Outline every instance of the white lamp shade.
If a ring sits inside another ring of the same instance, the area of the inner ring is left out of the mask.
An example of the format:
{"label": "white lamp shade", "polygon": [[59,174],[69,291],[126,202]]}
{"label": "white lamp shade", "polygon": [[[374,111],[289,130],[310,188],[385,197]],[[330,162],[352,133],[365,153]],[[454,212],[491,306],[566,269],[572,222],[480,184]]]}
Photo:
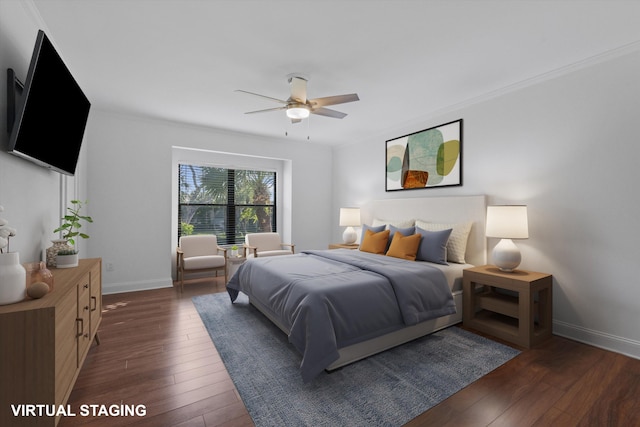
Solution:
{"label": "white lamp shade", "polygon": [[340,208],[340,212],[339,225],[341,226],[350,227],[359,226],[361,225],[360,216],[360,208]]}
{"label": "white lamp shade", "polygon": [[487,206],[486,231],[486,236],[496,238],[519,239],[525,239],[529,237],[528,230],[527,207],[522,205],[507,205],[503,206]]}

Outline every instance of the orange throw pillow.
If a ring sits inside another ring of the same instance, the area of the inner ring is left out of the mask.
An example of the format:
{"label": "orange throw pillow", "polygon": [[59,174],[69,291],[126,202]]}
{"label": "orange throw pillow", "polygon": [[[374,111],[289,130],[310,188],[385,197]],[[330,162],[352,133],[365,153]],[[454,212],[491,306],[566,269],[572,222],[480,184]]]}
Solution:
{"label": "orange throw pillow", "polygon": [[388,256],[415,261],[418,249],[422,236],[421,234],[414,234],[406,236],[396,230],[389,249],[386,254]]}
{"label": "orange throw pillow", "polygon": [[384,255],[387,247],[390,231],[391,230],[386,230],[376,233],[368,229],[367,229],[363,238],[360,248],[361,251]]}

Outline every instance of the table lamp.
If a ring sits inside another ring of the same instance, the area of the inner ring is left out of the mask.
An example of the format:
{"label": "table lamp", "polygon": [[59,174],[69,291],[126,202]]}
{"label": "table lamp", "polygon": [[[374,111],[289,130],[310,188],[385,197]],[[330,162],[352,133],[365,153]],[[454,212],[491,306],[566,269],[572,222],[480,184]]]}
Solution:
{"label": "table lamp", "polygon": [[344,244],[353,244],[357,239],[357,235],[353,227],[361,225],[360,218],[360,208],[340,208],[340,212],[339,225],[342,226],[347,227],[343,234],[343,240]]}
{"label": "table lamp", "polygon": [[486,236],[501,239],[494,249],[492,255],[494,264],[502,271],[507,272],[513,272],[521,261],[521,255],[520,251],[511,239],[524,239],[528,238],[528,230],[527,207],[523,205],[503,205],[499,206],[487,206],[486,229]]}

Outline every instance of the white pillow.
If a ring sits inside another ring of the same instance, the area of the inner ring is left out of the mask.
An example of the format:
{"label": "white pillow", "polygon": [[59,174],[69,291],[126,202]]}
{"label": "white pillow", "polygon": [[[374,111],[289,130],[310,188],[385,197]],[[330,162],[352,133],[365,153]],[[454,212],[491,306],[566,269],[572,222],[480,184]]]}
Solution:
{"label": "white pillow", "polygon": [[468,238],[473,222],[460,223],[452,224],[432,223],[419,220],[415,220],[415,226],[430,231],[437,231],[449,229],[453,229],[447,243],[447,260],[456,263],[465,263],[465,256]]}
{"label": "white pillow", "polygon": [[414,219],[402,220],[394,220],[396,221],[383,220],[378,218],[374,218],[371,225],[375,227],[375,226],[386,225],[388,230],[390,224],[397,228],[406,228],[414,226]]}

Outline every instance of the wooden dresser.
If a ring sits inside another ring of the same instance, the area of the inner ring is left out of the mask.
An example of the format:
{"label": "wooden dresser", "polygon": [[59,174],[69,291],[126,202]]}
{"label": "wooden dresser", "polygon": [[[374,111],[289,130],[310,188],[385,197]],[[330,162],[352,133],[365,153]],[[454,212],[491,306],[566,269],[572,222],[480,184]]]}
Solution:
{"label": "wooden dresser", "polygon": [[22,302],[0,307],[0,395],[0,426],[56,426],[60,417],[14,417],[11,405],[32,404],[65,405],[96,333],[102,317],[101,258],[81,259],[77,268],[50,269],[54,276],[54,289],[42,298],[35,300],[28,299]]}

